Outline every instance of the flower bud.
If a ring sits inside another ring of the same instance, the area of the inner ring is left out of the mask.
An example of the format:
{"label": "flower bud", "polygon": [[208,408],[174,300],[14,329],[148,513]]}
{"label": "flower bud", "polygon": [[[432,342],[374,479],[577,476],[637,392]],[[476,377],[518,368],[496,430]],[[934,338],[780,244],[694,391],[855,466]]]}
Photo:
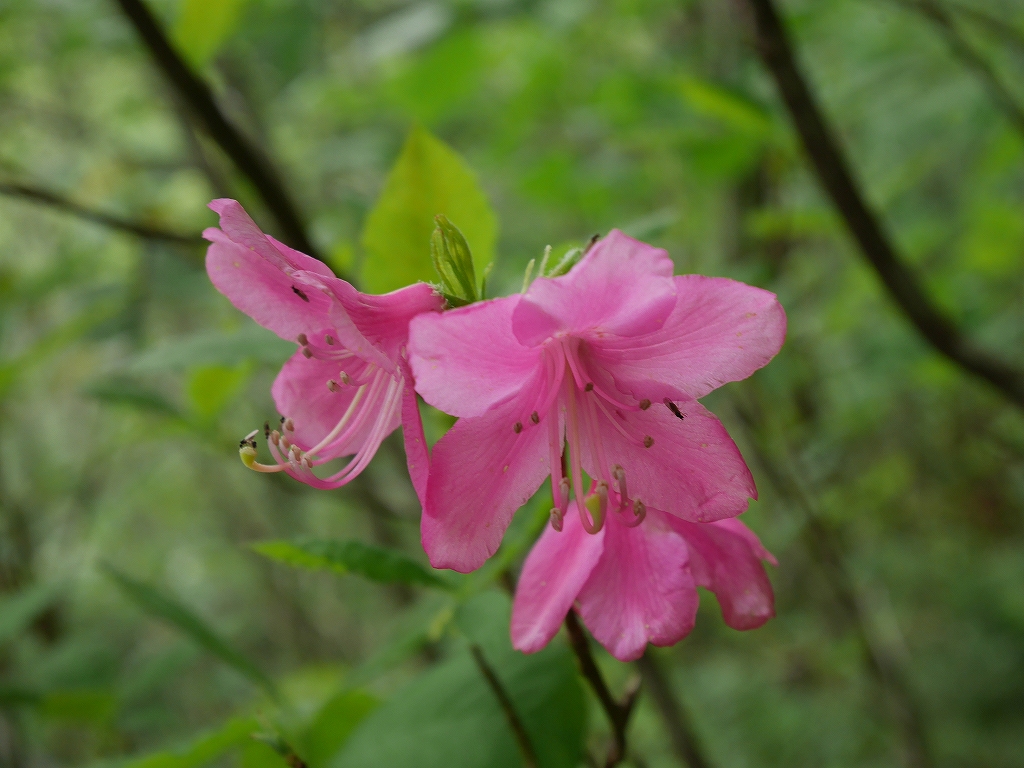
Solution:
{"label": "flower bud", "polygon": [[475,271],[469,246],[461,231],[443,215],[437,215],[435,219],[437,226],[431,236],[430,248],[432,261],[440,279],[440,290],[451,307],[463,306],[481,300],[481,292],[477,288]]}

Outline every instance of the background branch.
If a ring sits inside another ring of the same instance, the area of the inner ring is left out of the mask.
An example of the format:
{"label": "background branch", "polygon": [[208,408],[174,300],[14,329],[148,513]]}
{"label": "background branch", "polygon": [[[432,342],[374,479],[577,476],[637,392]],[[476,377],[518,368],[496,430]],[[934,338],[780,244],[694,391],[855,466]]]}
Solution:
{"label": "background branch", "polygon": [[629,688],[623,701],[619,702],[612,695],[594,659],[585,633],[574,611],[570,610],[566,616],[565,623],[570,644],[577,658],[581,672],[591,686],[607,716],[612,728],[613,742],[605,763],[606,768],[618,765],[625,757],[627,749],[627,726],[639,688],[639,681]]}
{"label": "background branch", "polygon": [[688,716],[673,692],[670,681],[655,656],[652,648],[648,647],[644,655],[636,662],[641,672],[643,681],[662,717],[676,755],[690,768],[711,768],[711,763],[699,748],[699,742]]}
{"label": "background branch", "polygon": [[524,768],[537,768],[538,761],[527,731],[503,685],[493,669],[487,661],[479,645],[475,644],[470,644],[470,650],[478,668],[496,697],[508,722],[521,753],[523,760]]}
{"label": "background branch", "polygon": [[895,0],[898,5],[914,10],[929,20],[941,31],[954,55],[979,78],[995,103],[1017,131],[1024,139],[1024,111],[1012,93],[1003,83],[992,64],[976,50],[962,33],[950,12],[941,4],[932,0]]}
{"label": "background branch", "polygon": [[870,208],[855,181],[832,129],[825,119],[796,63],[793,52],[772,0],[746,0],[754,13],[757,49],[764,63],[772,74],[819,179],[842,216],[864,255],[901,309],[927,341],[954,363],[992,384],[1020,407],[1024,407],[1024,373],[977,348],[931,300],[897,251]]}
{"label": "background branch", "polygon": [[208,85],[190,68],[173,47],[155,18],[141,0],[117,0],[118,5],[135,28],[156,64],[203,127],[253,185],[280,226],[284,240],[294,247],[318,259],[323,260],[309,239],[296,207],[286,191],[284,183],[264,154],[230,122],[218,106]]}
{"label": "background branch", "polygon": [[0,195],[16,198],[43,205],[110,228],[121,231],[146,239],[162,241],[175,244],[196,247],[205,245],[206,241],[199,235],[184,234],[172,232],[122,218],[85,207],[51,191],[19,183],[0,182]]}

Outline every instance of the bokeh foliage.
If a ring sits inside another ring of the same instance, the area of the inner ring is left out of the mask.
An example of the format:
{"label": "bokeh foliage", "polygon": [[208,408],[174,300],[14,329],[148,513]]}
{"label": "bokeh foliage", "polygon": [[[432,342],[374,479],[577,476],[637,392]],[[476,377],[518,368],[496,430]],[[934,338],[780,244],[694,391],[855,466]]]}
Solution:
{"label": "bokeh foliage", "polygon": [[[748,42],[738,5],[722,0],[153,0],[151,6],[233,120],[275,160],[333,268],[382,291],[428,274],[432,215],[444,212],[464,231],[482,267],[494,256],[489,295],[518,291],[526,263],[552,244],[556,256],[615,226],[670,250],[680,271],[731,276],[778,292],[790,318],[788,342],[777,360],[753,378],[708,397],[751,463],[761,495],[745,518],[776,555],[777,619],[749,634],[728,630],[707,593],[693,635],[660,655],[711,765],[905,765],[918,736],[930,765],[1014,766],[1024,749],[1024,424],[1019,410],[936,355],[909,327],[868,270],[806,167],[784,110]],[[508,649],[499,572],[518,563],[543,517],[543,498],[519,515],[498,562],[475,576],[429,583],[418,541],[418,508],[395,442],[354,486],[330,494],[244,470],[234,452],[239,438],[275,415],[268,384],[292,347],[253,326],[212,289],[201,268],[202,247],[135,237],[8,193],[0,201],[0,765],[285,766],[285,744],[312,765],[517,765],[514,743],[466,648],[477,642],[518,701],[544,766],[575,766],[584,749],[601,755],[608,731],[561,640],[535,658]],[[927,17],[896,0],[794,0],[783,5],[806,69],[876,209],[936,300],[977,340],[1024,365],[1024,137]],[[216,221],[204,204],[215,196],[238,197],[269,232],[275,223],[247,182],[188,118],[113,3],[102,0],[5,0],[0,12],[0,184],[36,185],[91,209],[171,232],[196,234]],[[1011,0],[956,0],[961,32],[1024,103],[1024,8]],[[635,766],[678,765],[653,702],[642,695],[631,731]],[[601,656],[602,668],[620,689],[633,670]],[[428,412],[428,434],[436,438],[447,422]],[[919,717],[917,738],[904,717],[908,701]]]}

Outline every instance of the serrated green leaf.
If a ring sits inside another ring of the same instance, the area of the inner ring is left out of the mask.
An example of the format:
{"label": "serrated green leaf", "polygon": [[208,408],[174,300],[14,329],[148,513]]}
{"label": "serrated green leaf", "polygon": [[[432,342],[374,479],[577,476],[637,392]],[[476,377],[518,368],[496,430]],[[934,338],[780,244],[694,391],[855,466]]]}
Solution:
{"label": "serrated green leaf", "polygon": [[447,145],[422,128],[416,127],[411,132],[385,184],[383,192],[366,220],[362,240],[366,253],[363,269],[365,287],[372,292],[386,292],[420,281],[431,282],[434,278],[430,254],[430,238],[435,226],[434,216],[444,213],[461,231],[471,247],[476,274],[482,275],[493,258],[497,234],[497,220],[474,173],[463,158]]}
{"label": "serrated green leaf", "polygon": [[392,583],[415,584],[450,590],[450,585],[415,561],[398,552],[353,541],[301,539],[292,541],[270,541],[253,544],[251,548],[263,555],[292,566],[313,569],[328,569],[340,573],[354,573],[380,583]]}
{"label": "serrated green leaf", "polygon": [[[465,647],[446,662],[424,673],[365,718],[331,768],[389,768],[408,765],[420,768],[518,768],[522,762],[505,715]],[[581,757],[586,724],[585,699],[571,654],[563,645],[553,644],[539,653],[527,655],[513,651],[508,640],[509,598],[491,591],[471,600],[470,609],[489,662],[501,681],[527,731],[541,768],[576,768]]]}
{"label": "serrated green leaf", "polygon": [[108,575],[127,597],[148,614],[172,624],[209,652],[266,690],[271,696],[276,696],[276,686],[257,665],[222,639],[207,623],[183,604],[152,586],[132,578],[109,565],[103,565],[102,570]]}
{"label": "serrated green leaf", "polygon": [[177,48],[193,65],[200,68],[206,65],[236,28],[240,19],[241,13],[248,0],[184,0],[173,34]]}

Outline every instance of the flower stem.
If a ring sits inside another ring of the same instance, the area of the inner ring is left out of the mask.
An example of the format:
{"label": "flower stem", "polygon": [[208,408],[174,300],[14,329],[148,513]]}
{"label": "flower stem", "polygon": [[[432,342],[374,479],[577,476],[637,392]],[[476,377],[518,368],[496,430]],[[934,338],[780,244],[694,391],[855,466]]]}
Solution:
{"label": "flower stem", "polygon": [[649,650],[636,662],[641,672],[642,678],[662,716],[674,750],[679,758],[690,768],[710,768],[711,764],[699,748],[699,741],[696,737],[691,723],[681,704],[675,695],[660,663]]}

